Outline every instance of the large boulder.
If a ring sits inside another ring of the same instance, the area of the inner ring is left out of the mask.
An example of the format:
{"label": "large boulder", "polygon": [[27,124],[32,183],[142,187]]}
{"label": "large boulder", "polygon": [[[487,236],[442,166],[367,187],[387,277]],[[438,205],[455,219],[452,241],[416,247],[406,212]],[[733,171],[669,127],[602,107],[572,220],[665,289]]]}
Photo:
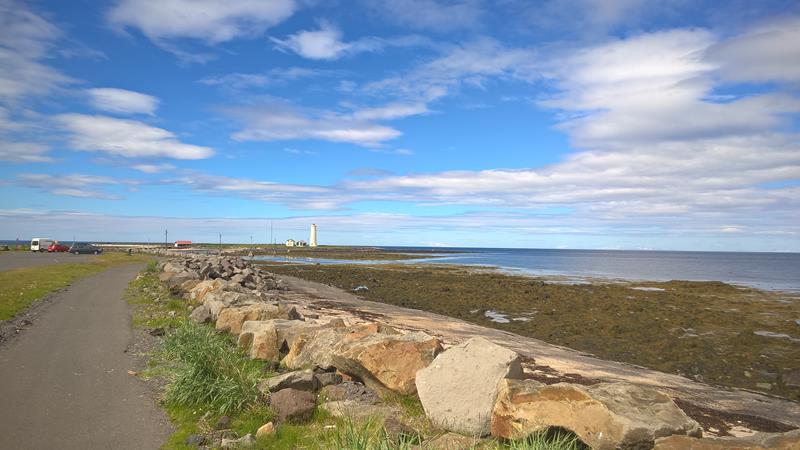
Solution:
{"label": "large boulder", "polygon": [[308,325],[304,322],[295,320],[273,319],[274,320],[254,321],[247,321],[243,323],[238,339],[238,346],[248,352],[251,359],[256,359],[272,361],[280,361],[281,352],[284,348],[288,348],[287,339],[290,331],[296,328],[302,328]]}
{"label": "large boulder", "polygon": [[208,307],[212,315],[212,319],[216,321],[220,312],[224,309],[232,306],[258,303],[259,301],[258,297],[245,293],[235,292],[224,290],[215,290],[206,294],[202,303]]}
{"label": "large boulder", "polygon": [[320,398],[329,401],[344,401],[365,404],[377,404],[380,400],[378,394],[373,390],[367,387],[362,383],[351,381],[345,381],[339,384],[326,386],[320,390]]}
{"label": "large boulder", "polygon": [[211,315],[210,311],[208,307],[204,305],[200,305],[193,309],[193,310],[189,316],[189,319],[194,321],[194,322],[206,324],[211,322]]}
{"label": "large boulder", "polygon": [[205,280],[201,281],[190,290],[188,294],[188,299],[191,301],[195,301],[200,303],[204,302],[205,295],[213,291],[221,291],[225,284],[224,280],[216,279],[218,280]]}
{"label": "large boulder", "polygon": [[371,334],[337,347],[333,352],[333,365],[342,372],[360,378],[369,386],[382,391],[387,390],[407,395],[416,393],[415,379],[417,371],[429,365],[442,348],[439,340],[423,332],[412,332],[402,335]]}
{"label": "large boulder", "polygon": [[220,311],[216,321],[216,329],[219,331],[226,331],[238,336],[245,321],[255,321],[279,318],[281,311],[276,305],[266,304],[254,304],[245,306],[224,308]]}
{"label": "large boulder", "polygon": [[534,432],[551,427],[563,427],[576,433],[581,440],[596,450],[627,449],[648,449],[653,447],[656,438],[674,435],[700,436],[703,432],[697,422],[690,418],[666,395],[653,389],[622,383],[602,383],[590,386],[562,383],[546,385],[533,380],[515,380],[505,379],[500,382],[501,387],[491,418],[491,431],[493,436],[510,439],[522,438]]}
{"label": "large boulder", "polygon": [[332,321],[328,324],[320,326],[310,326],[304,329],[297,329],[291,339],[287,341],[289,351],[281,363],[291,369],[311,368],[315,367],[328,368],[334,367],[333,356],[334,349],[338,347],[373,333],[380,333],[380,327],[369,328],[361,325],[346,328],[341,321]]}
{"label": "large boulder", "polygon": [[278,391],[270,396],[270,405],[276,415],[276,420],[279,423],[294,422],[303,422],[309,420],[313,414],[316,407],[316,396],[310,392],[297,390],[289,388]]}
{"label": "large boulder", "polygon": [[800,430],[794,430],[786,433],[760,433],[744,438],[725,437],[721,438],[697,438],[685,436],[673,436],[657,439],[653,450],[795,450],[800,449]]}
{"label": "large boulder", "polygon": [[519,356],[514,352],[482,338],[478,337],[448,349],[438,355],[429,366],[418,371],[416,375],[416,385],[418,394],[427,416],[433,423],[441,428],[471,436],[485,436],[490,433],[491,415],[498,393],[500,381],[506,378],[521,378],[523,374]]}

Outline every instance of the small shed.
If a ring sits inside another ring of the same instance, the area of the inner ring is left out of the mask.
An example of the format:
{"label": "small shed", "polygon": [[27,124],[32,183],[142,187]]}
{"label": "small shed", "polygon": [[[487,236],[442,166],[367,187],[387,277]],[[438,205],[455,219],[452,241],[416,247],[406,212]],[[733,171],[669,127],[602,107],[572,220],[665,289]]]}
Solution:
{"label": "small shed", "polygon": [[192,241],[184,240],[179,240],[174,242],[174,248],[188,248],[192,246]]}

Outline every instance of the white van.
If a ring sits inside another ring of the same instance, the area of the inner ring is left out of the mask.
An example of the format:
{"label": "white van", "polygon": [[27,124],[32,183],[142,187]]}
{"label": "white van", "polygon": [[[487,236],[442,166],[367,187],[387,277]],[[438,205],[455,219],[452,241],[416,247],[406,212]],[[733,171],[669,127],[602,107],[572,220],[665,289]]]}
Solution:
{"label": "white van", "polygon": [[48,238],[35,238],[32,239],[30,248],[32,252],[46,252],[49,246],[55,242]]}

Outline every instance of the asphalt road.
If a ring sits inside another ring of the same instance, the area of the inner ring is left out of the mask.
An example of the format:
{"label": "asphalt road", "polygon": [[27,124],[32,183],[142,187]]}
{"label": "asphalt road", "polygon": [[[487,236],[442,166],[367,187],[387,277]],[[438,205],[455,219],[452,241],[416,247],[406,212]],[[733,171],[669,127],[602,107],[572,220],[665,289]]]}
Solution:
{"label": "asphalt road", "polygon": [[75,255],[67,253],[48,253],[12,251],[14,252],[0,252],[0,271],[9,270],[19,268],[40,266],[52,264],[82,262],[90,261],[97,256],[93,255]]}
{"label": "asphalt road", "polygon": [[136,264],[116,267],[79,281],[60,293],[27,331],[0,349],[0,449],[158,449],[172,431],[169,420],[148,395],[144,383],[127,373],[134,365],[133,357],[123,352],[133,338],[128,307],[123,298],[125,288],[143,266]]}

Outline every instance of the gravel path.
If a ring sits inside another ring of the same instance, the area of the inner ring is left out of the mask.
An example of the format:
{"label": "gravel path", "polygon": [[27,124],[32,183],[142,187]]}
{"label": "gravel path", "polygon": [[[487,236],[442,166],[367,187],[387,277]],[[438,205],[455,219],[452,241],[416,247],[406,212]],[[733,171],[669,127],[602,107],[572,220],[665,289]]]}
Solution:
{"label": "gravel path", "polygon": [[124,265],[80,280],[67,289],[56,294],[51,304],[41,314],[30,329],[0,350],[0,447],[27,449],[123,449],[157,449],[173,430],[167,418],[150,397],[145,384],[127,373],[137,362],[126,351],[133,338],[128,306],[123,298],[125,288],[141,269],[143,265]]}

